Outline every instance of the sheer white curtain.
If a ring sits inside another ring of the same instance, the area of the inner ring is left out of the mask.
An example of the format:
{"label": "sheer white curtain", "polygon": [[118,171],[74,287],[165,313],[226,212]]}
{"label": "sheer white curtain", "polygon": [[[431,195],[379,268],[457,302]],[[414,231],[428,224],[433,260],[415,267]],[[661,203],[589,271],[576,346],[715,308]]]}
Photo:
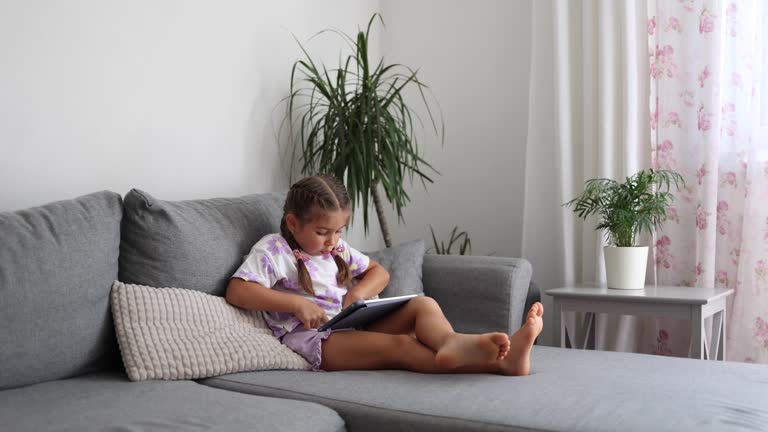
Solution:
{"label": "sheer white curtain", "polygon": [[[760,132],[761,86],[764,57],[765,0],[707,0],[695,2],[675,2],[652,0],[648,12],[648,37],[650,53],[652,135],[654,166],[682,172],[687,184],[672,208],[670,218],[655,245],[655,252],[659,282],[672,285],[734,288],[735,294],[729,298],[726,318],[727,360],[768,363],[768,144]],[[649,331],[644,346],[657,346],[656,353],[686,357],[690,338],[690,323],[659,319],[654,333]]]}
{"label": "sheer white curtain", "polygon": [[[620,178],[650,166],[649,105],[649,86],[646,19],[647,1],[581,0],[538,0],[533,3],[533,34],[528,137],[526,155],[526,174],[522,255],[533,263],[535,282],[544,290],[578,282],[604,281],[602,250],[603,239],[591,223],[581,223],[572,211],[560,206],[581,192],[585,180],[597,177]],[[601,316],[596,330],[597,348],[635,352],[640,339],[641,322],[632,317]],[[541,295],[547,310],[542,343],[553,344],[552,306],[550,296]]]}

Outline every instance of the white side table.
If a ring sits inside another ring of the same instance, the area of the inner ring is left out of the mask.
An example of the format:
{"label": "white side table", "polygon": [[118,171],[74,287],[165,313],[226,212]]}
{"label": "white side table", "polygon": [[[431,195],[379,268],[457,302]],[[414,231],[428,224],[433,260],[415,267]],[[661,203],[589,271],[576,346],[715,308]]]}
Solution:
{"label": "white side table", "polygon": [[[604,313],[684,319],[691,320],[692,342],[689,357],[703,359],[724,360],[726,349],[725,331],[726,327],[726,298],[733,293],[733,289],[687,287],[668,286],[650,287],[640,290],[629,290],[609,289],[603,286],[585,284],[547,290],[546,294],[554,298],[555,327],[561,347],[569,347],[594,348],[595,313]],[[565,327],[564,314],[568,312],[586,312],[584,319],[586,334],[584,340],[579,344],[575,344]],[[713,330],[710,341],[704,339],[704,319],[713,317]]]}

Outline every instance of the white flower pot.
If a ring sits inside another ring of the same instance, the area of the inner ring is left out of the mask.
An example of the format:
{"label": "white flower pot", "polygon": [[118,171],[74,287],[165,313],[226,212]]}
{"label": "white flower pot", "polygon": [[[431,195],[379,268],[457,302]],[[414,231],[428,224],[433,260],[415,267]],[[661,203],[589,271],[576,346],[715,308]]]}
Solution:
{"label": "white flower pot", "polygon": [[609,288],[618,289],[643,289],[645,285],[645,280],[648,248],[647,246],[639,247],[625,247],[605,246],[604,251],[605,262],[607,277],[607,284]]}

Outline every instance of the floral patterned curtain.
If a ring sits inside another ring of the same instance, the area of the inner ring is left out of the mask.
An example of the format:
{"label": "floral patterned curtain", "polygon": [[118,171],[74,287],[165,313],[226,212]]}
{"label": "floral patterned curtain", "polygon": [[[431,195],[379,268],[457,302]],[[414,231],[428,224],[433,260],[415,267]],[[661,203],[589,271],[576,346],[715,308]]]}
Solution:
{"label": "floral patterned curtain", "polygon": [[[760,80],[764,61],[762,39],[765,0],[653,0],[649,2],[648,37],[650,54],[652,163],[655,168],[676,170],[685,176],[686,188],[678,193],[663,230],[656,235],[654,250],[658,285],[733,287],[735,294],[729,298],[726,314],[727,360],[768,363],[768,145],[760,135]],[[690,325],[686,322],[657,319],[655,329],[643,339],[648,351],[666,355],[687,356],[690,340]]]}

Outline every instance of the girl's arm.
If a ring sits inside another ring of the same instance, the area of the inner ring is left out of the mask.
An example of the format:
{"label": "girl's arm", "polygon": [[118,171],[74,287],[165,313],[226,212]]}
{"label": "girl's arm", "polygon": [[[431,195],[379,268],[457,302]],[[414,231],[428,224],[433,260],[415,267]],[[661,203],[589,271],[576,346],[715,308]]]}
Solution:
{"label": "girl's arm", "polygon": [[243,309],[293,313],[304,325],[305,329],[316,328],[328,321],[325,311],[314,303],[297,295],[281,292],[267,288],[257,282],[248,282],[241,279],[231,278],[228,284],[226,292],[226,299],[228,303]]}
{"label": "girl's arm", "polygon": [[343,308],[358,300],[365,300],[379,294],[385,288],[389,281],[390,276],[386,269],[378,263],[371,259],[368,267],[364,272],[356,277],[361,279],[355,286],[348,291],[343,301]]}

